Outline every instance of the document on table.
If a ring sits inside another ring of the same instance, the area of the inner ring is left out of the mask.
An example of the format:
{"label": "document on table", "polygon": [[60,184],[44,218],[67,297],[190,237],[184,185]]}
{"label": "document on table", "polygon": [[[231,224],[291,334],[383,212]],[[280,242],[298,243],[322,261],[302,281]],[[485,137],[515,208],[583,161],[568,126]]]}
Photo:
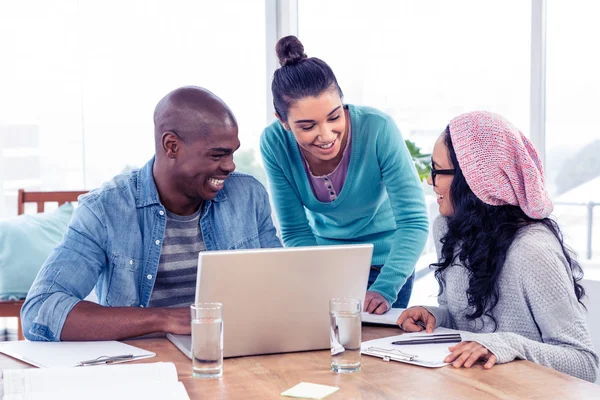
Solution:
{"label": "document on table", "polygon": [[157,363],[124,365],[108,365],[79,368],[16,369],[3,369],[4,381],[4,400],[73,400],[77,399],[96,400],[103,400],[121,398],[140,398],[146,400],[163,399],[190,400],[182,383],[178,381],[177,371],[173,363]]}
{"label": "document on table", "polygon": [[33,342],[24,340],[20,341],[0,342],[0,352],[23,361],[32,365],[43,368],[54,367],[75,367],[82,361],[92,360],[101,357],[112,357],[126,355],[131,355],[132,357],[122,361],[127,361],[136,359],[154,357],[155,353],[130,345],[116,341],[63,342]]}
{"label": "document on table", "polygon": [[400,315],[405,309],[399,308],[392,308],[385,313],[380,315],[374,314],[370,314],[366,312],[361,312],[362,322],[378,324],[389,325],[397,325],[397,321]]}
{"label": "document on table", "polygon": [[395,361],[432,368],[441,367],[448,364],[443,361],[451,352],[447,349],[454,343],[441,343],[411,344],[395,345],[391,342],[400,341],[404,341],[431,337],[442,334],[460,334],[461,331],[454,330],[440,327],[435,329],[434,333],[430,334],[422,332],[407,333],[399,335],[367,341],[361,344],[361,353],[381,358],[385,361]]}

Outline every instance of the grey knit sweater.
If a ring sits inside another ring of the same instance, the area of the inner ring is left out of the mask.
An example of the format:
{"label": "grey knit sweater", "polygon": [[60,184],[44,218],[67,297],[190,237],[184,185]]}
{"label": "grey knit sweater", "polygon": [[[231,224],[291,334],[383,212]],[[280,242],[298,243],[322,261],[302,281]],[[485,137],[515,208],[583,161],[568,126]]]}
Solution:
{"label": "grey knit sweater", "polygon": [[[585,318],[585,310],[578,302],[574,293],[572,275],[559,243],[550,231],[542,225],[535,224],[521,228],[509,250],[498,281],[499,299],[492,313],[498,325],[495,333],[493,323],[489,317],[484,316],[475,320],[468,320],[465,315],[473,311],[468,305],[466,292],[469,281],[469,272],[462,264],[455,264],[444,270],[445,288],[438,300],[439,307],[426,307],[436,317],[436,325],[470,332],[462,335],[463,341],[475,341],[489,349],[497,358],[499,363],[505,363],[517,359],[525,359],[592,382],[596,380],[599,360],[594,350]],[[434,236],[439,259],[442,246],[440,240],[447,229],[445,218],[439,216],[434,223]]]}

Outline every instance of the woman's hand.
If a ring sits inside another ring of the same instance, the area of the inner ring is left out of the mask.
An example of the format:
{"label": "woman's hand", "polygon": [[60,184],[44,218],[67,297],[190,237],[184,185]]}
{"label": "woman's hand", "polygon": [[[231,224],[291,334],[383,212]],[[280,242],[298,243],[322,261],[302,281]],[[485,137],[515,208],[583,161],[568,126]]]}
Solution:
{"label": "woman's hand", "polygon": [[427,333],[431,333],[434,331],[436,319],[426,308],[418,306],[406,309],[400,316],[397,321],[400,328],[407,332],[419,332],[425,329]]}
{"label": "woman's hand", "polygon": [[364,303],[364,307],[363,311],[373,314],[382,314],[386,312],[390,309],[390,305],[388,301],[380,294],[376,292],[371,291],[367,291]]}
{"label": "woman's hand", "polygon": [[497,357],[482,345],[476,342],[461,342],[448,348],[452,353],[445,358],[444,362],[452,363],[453,367],[458,368],[462,366],[469,369],[473,364],[479,360],[486,361],[484,368],[490,370],[497,361]]}

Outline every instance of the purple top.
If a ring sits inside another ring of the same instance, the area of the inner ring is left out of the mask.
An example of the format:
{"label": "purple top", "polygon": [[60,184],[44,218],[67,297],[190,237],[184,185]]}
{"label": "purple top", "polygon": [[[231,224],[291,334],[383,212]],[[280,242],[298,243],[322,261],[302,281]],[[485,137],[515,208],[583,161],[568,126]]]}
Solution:
{"label": "purple top", "polygon": [[307,161],[302,152],[300,152],[304,161],[304,165],[313,193],[318,200],[322,202],[331,202],[336,199],[341,191],[347,175],[351,152],[351,125],[349,115],[348,118],[348,137],[346,146],[343,152],[343,156],[340,162],[337,166],[334,171],[329,174],[321,176],[314,176],[311,172]]}

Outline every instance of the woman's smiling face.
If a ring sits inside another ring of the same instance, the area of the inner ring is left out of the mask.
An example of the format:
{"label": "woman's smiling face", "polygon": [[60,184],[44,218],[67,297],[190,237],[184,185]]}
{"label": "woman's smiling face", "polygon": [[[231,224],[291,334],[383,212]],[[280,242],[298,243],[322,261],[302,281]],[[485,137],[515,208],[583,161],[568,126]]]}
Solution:
{"label": "woman's smiling face", "polygon": [[281,121],[285,129],[292,131],[298,144],[305,152],[307,158],[313,157],[321,161],[330,161],[340,154],[346,133],[346,114],[340,97],[336,89],[326,91],[317,97],[306,97],[294,102],[288,111],[287,121]]}
{"label": "woman's smiling face", "polygon": [[[435,183],[433,181],[431,173],[427,180],[428,184],[433,186],[433,190],[436,194],[439,207],[439,211],[442,216],[448,217],[454,215],[454,208],[452,203],[450,190],[453,179],[453,175],[444,175],[440,174],[435,176]],[[443,132],[437,140],[432,151],[432,164],[431,166],[432,170],[450,170],[454,168],[450,159],[449,150],[445,143],[445,140],[447,133]]]}

